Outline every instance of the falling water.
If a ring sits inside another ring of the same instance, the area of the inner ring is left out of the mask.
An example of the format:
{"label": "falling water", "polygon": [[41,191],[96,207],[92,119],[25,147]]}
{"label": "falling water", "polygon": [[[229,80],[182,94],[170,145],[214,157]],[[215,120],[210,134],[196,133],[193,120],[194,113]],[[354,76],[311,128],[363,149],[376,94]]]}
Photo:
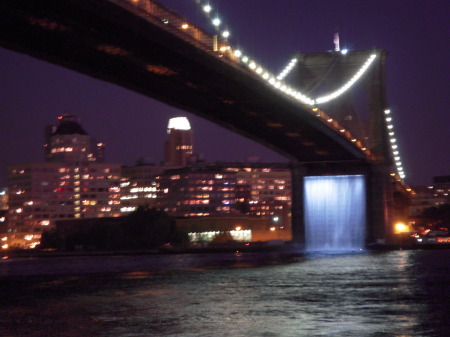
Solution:
{"label": "falling water", "polygon": [[304,178],[305,194],[305,224],[306,246],[307,250],[313,251],[322,250],[354,250],[362,248],[364,244],[366,211],[365,190],[365,181],[363,175],[343,175],[339,176],[316,176]]}

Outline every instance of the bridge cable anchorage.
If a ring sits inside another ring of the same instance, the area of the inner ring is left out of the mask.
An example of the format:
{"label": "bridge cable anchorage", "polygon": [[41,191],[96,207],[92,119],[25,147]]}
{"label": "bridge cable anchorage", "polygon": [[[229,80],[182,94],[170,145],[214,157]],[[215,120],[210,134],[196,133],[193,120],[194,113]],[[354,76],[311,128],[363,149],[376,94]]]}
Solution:
{"label": "bridge cable anchorage", "polygon": [[388,131],[389,141],[391,149],[392,155],[394,159],[396,173],[392,173],[391,175],[393,176],[398,175],[400,179],[404,180],[406,176],[404,171],[399,152],[396,138],[394,137],[395,135],[393,123],[392,124],[391,110],[387,109],[385,110],[384,111],[386,124]]}

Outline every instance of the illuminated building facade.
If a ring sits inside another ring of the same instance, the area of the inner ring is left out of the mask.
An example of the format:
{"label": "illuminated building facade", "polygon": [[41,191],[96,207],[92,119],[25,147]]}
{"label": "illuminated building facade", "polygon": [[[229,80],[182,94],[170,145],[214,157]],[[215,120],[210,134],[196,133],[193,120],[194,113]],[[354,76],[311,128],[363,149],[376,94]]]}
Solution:
{"label": "illuminated building facade", "polygon": [[291,176],[290,171],[285,165],[256,163],[249,164],[233,163],[209,163],[211,164],[195,165],[179,169],[169,170],[156,177],[158,196],[157,203],[158,207],[165,209],[170,215],[187,217],[210,216],[217,216],[227,214],[243,214],[253,217],[269,218],[269,226],[289,230],[290,226],[291,184]]}
{"label": "illuminated building facade", "polygon": [[236,171],[210,165],[206,165],[201,167],[194,167],[190,166],[178,169],[166,170],[163,174],[156,177],[156,184],[158,191],[158,195],[157,206],[163,209],[171,215],[188,217],[197,216],[206,216],[229,213],[235,208],[236,200]]}
{"label": "illuminated building facade", "polygon": [[7,210],[8,208],[8,193],[6,188],[2,188],[4,189],[0,189],[0,211],[3,210]]}
{"label": "illuminated building facade", "polygon": [[120,189],[121,165],[98,162],[103,160],[103,146],[91,148],[93,141],[73,116],[61,116],[59,125],[54,129],[52,134],[46,136],[46,163],[31,163],[12,165],[8,167],[9,208],[7,220],[10,246],[17,246],[25,248],[33,248],[39,241],[42,231],[53,226],[55,221],[74,218],[84,218],[113,217],[120,216]]}
{"label": "illuminated building facade", "polygon": [[237,174],[237,188],[239,197],[237,201],[241,206],[241,212],[252,216],[265,217],[271,219],[272,225],[278,228],[286,228],[290,227],[291,217],[290,219],[291,196],[291,175],[290,171],[285,165],[267,164],[251,164],[253,165],[241,168]]}
{"label": "illuminated building facade", "polygon": [[177,117],[169,120],[167,132],[168,134],[168,139],[165,143],[165,162],[167,165],[178,166],[185,166],[188,164],[193,153],[193,149],[192,132],[189,121],[186,117]]}
{"label": "illuminated building facade", "polygon": [[171,168],[167,166],[161,166],[153,164],[142,163],[134,166],[122,168],[121,197],[121,211],[122,215],[125,215],[136,210],[138,206],[152,207],[156,205],[157,189],[155,180],[155,176],[162,173],[165,170]]}

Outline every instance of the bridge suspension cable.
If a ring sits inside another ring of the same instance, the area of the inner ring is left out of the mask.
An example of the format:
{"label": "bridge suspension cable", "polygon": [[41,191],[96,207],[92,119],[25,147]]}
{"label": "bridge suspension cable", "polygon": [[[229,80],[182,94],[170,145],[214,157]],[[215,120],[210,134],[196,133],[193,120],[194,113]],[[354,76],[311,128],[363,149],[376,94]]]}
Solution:
{"label": "bridge suspension cable", "polygon": [[[336,90],[326,95],[315,98],[308,97],[308,96],[283,82],[281,82],[297,64],[298,60],[297,58],[293,58],[279,75],[276,77],[248,57],[243,54],[241,50],[234,50],[234,56],[239,59],[251,69],[276,88],[305,104],[314,105],[326,103],[339,97],[350,89],[366,72],[377,56],[375,53],[371,55],[361,67],[348,82]],[[218,16],[211,17],[212,7],[210,1],[198,0],[194,1],[200,6],[203,12],[215,27],[218,32],[219,30],[219,26],[222,22]],[[222,30],[221,35],[227,38],[231,35],[228,30]]]}
{"label": "bridge suspension cable", "polygon": [[396,173],[401,179],[405,179],[406,176],[403,167],[397,143],[395,136],[394,128],[393,124],[393,120],[391,116],[391,112],[389,109],[385,109],[387,110],[384,110],[385,115],[385,119],[388,131],[389,140],[391,147],[391,149],[394,160],[395,165]]}

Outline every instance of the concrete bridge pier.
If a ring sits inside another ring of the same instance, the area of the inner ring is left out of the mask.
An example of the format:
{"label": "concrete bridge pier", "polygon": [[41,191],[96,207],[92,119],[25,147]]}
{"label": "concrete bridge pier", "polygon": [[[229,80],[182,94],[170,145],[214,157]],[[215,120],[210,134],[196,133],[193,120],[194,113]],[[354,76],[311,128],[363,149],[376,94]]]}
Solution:
{"label": "concrete bridge pier", "polygon": [[291,212],[292,216],[291,218],[292,234],[292,241],[301,249],[305,249],[305,230],[304,207],[304,178],[306,174],[307,170],[300,163],[296,162],[297,163],[291,163],[291,172],[292,178],[291,182],[292,188],[292,201]]}
{"label": "concrete bridge pier", "polygon": [[393,196],[393,188],[392,177],[390,176],[391,166],[384,164],[372,164],[370,168],[370,172],[367,179],[368,195],[367,233],[366,238],[366,244],[373,244],[384,245],[392,243],[394,239],[393,216],[394,203]]}

